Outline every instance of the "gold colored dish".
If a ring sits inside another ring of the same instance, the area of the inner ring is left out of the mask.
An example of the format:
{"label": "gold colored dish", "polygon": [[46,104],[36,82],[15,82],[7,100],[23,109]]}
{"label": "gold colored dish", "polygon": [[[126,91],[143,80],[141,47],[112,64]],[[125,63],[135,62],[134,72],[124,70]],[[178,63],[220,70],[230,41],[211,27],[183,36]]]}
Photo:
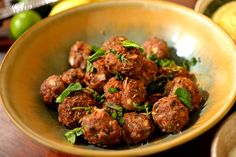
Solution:
{"label": "gold colored dish", "polygon": [[[233,42],[222,29],[207,18],[185,7],[162,1],[132,1],[118,0],[91,4],[72,9],[48,18],[36,24],[21,36],[12,46],[5,57],[0,70],[0,91],[3,107],[13,122],[24,132],[38,142],[51,148],[61,151],[78,155],[87,156],[119,156],[146,155],[160,152],[174,147],[189,141],[205,132],[217,123],[230,109],[235,101],[236,91],[236,48]],[[104,149],[89,145],[70,145],[63,136],[66,129],[57,123],[57,115],[45,106],[39,96],[39,90],[41,82],[47,77],[52,74],[59,74],[68,69],[68,64],[66,60],[70,46],[76,41],[80,40],[88,42],[94,45],[101,45],[101,41],[113,35],[123,35],[130,39],[141,43],[151,36],[157,36],[167,41],[168,45],[175,48],[178,55],[187,59],[194,57],[200,58],[200,62],[191,71],[196,74],[197,80],[200,88],[205,91],[205,95],[206,101],[198,119],[190,126],[185,130],[178,134],[169,135],[163,138],[158,138],[146,144],[129,147],[120,147],[116,149]]]}

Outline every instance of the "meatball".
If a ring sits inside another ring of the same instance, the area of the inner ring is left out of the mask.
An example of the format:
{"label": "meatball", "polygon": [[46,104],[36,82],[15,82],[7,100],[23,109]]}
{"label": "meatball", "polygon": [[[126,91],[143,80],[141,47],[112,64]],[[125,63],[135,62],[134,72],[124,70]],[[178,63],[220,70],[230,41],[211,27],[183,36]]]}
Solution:
{"label": "meatball", "polygon": [[84,82],[85,82],[87,86],[93,89],[97,90],[101,90],[106,83],[109,78],[111,77],[111,73],[108,72],[104,64],[104,57],[101,58],[93,62],[93,68],[94,68],[93,72],[91,72],[87,71],[85,74]]}
{"label": "meatball", "polygon": [[125,143],[130,144],[135,144],[148,140],[148,139],[153,133],[155,128],[154,125],[153,121],[146,115],[142,113],[131,112],[129,113],[125,113],[123,117],[124,121],[124,125],[122,126],[123,132],[123,139]]}
{"label": "meatball", "polygon": [[78,68],[77,67],[83,70],[86,68],[86,64],[88,56],[91,55],[92,51],[91,53],[91,46],[88,44],[82,41],[78,41],[71,47],[68,59],[69,65],[74,68]]}
{"label": "meatball", "polygon": [[122,41],[126,40],[126,38],[121,36],[116,36],[112,37],[104,42],[102,46],[102,49],[106,51],[114,50],[115,51],[119,54],[125,51],[125,49],[121,44]]}
{"label": "meatball", "polygon": [[112,77],[105,85],[103,88],[104,90],[104,95],[106,99],[107,102],[113,103],[119,105],[121,104],[121,97],[123,85],[122,87],[122,81],[118,80],[117,81],[115,77]]}
{"label": "meatball", "polygon": [[195,76],[190,73],[184,68],[180,66],[176,66],[174,67],[161,67],[159,70],[159,74],[162,75],[169,75],[169,76],[171,75],[172,77],[176,77],[180,76],[185,77],[192,79],[195,78],[193,77]]}
{"label": "meatball", "polygon": [[143,61],[142,66],[141,79],[144,83],[146,85],[154,80],[158,72],[158,69],[155,62],[153,61],[148,60],[144,58]]}
{"label": "meatball", "polygon": [[[64,100],[58,107],[58,121],[62,124],[68,128],[72,129],[79,126],[80,120],[83,117],[88,114],[91,109],[91,107],[96,105],[96,102],[89,93],[81,92],[77,95],[72,97],[68,97],[64,99]],[[76,108],[76,107],[80,107],[81,108]]]}
{"label": "meatball", "polygon": [[122,136],[122,130],[118,123],[118,121],[113,119],[104,109],[100,109],[94,108],[93,112],[90,114],[82,118],[81,123],[82,121],[81,126],[84,132],[84,137],[88,142],[88,143],[103,147],[110,147],[112,146],[120,143]]}
{"label": "meatball", "polygon": [[55,75],[51,75],[53,76],[50,76],[45,80],[42,82],[40,89],[40,93],[42,97],[44,102],[45,102],[45,104],[49,105],[53,104],[56,99],[66,87],[63,81],[60,76]]}
{"label": "meatball", "polygon": [[145,41],[143,45],[145,53],[146,53],[147,57],[152,56],[150,55],[154,55],[158,58],[161,59],[168,58],[169,56],[169,50],[166,42],[163,40],[156,37],[153,37],[149,39],[150,40]]}
{"label": "meatball", "polygon": [[126,50],[120,53],[116,52],[111,52],[106,55],[105,60],[105,64],[107,68],[108,71],[114,74],[114,73],[119,72],[123,75],[127,76],[131,78],[139,78],[138,76],[141,74],[142,70],[142,61],[144,57],[139,49],[131,48],[133,49],[127,50]]}
{"label": "meatball", "polygon": [[169,97],[164,97],[160,99],[153,105],[152,114],[153,119],[162,132],[171,133],[177,133],[181,131],[187,125],[189,121],[189,113],[188,109],[184,106],[176,96],[167,96]]}
{"label": "meatball", "polygon": [[191,80],[189,78],[183,77],[177,77],[170,81],[168,82],[165,87],[165,94],[170,95],[175,95],[175,93],[176,89],[180,88],[184,88],[188,90],[190,92],[191,96],[191,98],[192,110],[196,110],[199,109],[202,98],[202,97],[197,85]]}
{"label": "meatball", "polygon": [[84,75],[85,75],[83,71],[79,68],[72,68],[68,70],[63,73],[61,77],[63,82],[65,83],[63,84],[69,85],[71,83],[79,82],[83,84]]}
{"label": "meatball", "polygon": [[144,85],[142,81],[138,80],[130,79],[126,77],[124,81],[123,82],[123,87],[121,99],[121,103],[122,107],[123,107],[128,110],[136,110],[136,105],[140,105],[141,103],[145,101],[147,93]]}

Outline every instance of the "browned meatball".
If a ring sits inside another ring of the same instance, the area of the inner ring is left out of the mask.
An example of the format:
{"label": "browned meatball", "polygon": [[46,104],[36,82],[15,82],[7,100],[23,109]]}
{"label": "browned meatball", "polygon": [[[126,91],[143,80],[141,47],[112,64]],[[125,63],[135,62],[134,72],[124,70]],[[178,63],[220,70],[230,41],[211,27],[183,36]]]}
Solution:
{"label": "browned meatball", "polygon": [[154,80],[158,72],[158,69],[155,62],[153,61],[148,60],[145,58],[144,57],[142,64],[141,80],[143,81],[145,85],[146,85]]}
{"label": "browned meatball", "polygon": [[106,83],[109,78],[111,77],[111,73],[108,72],[105,66],[104,61],[104,57],[101,58],[93,62],[93,66],[94,68],[93,72],[86,71],[84,80],[87,86],[93,89],[97,90],[101,90]]}
{"label": "browned meatball", "polygon": [[85,75],[83,71],[79,68],[72,68],[68,70],[63,73],[61,77],[64,83],[64,84],[69,85],[70,83],[81,82],[79,83],[83,84],[84,75]]}
{"label": "browned meatball", "polygon": [[119,105],[121,104],[121,98],[123,85],[122,87],[122,81],[118,80],[117,81],[115,77],[112,77],[105,85],[103,88],[104,90],[104,95],[106,99],[107,102],[113,103]]}
{"label": "browned meatball", "polygon": [[42,82],[40,89],[40,93],[42,97],[44,102],[45,102],[45,104],[49,105],[53,104],[56,99],[66,87],[64,84],[64,83],[60,76],[55,75],[51,75],[53,76],[50,76],[45,80]]}
{"label": "browned meatball", "polygon": [[104,109],[99,109],[95,108],[92,113],[84,117],[81,121],[82,121],[81,126],[84,132],[84,137],[88,142],[88,143],[103,147],[110,147],[112,146],[120,143],[122,136],[122,130],[118,123],[118,121],[113,119]]}
{"label": "browned meatball", "polygon": [[188,123],[189,121],[189,113],[188,109],[184,106],[176,96],[167,96],[169,97],[164,97],[158,100],[154,105],[152,111],[152,116],[154,121],[160,129],[162,132],[171,133],[176,133],[184,129]]}
{"label": "browned meatball", "polygon": [[88,56],[91,54],[91,46],[88,44],[82,41],[78,41],[71,47],[68,59],[68,61],[71,67],[76,68],[78,67],[79,68],[83,70],[86,68],[86,64]]}
{"label": "browned meatball", "polygon": [[191,80],[189,78],[183,77],[176,77],[171,81],[166,84],[165,89],[165,93],[168,95],[175,95],[175,93],[176,89],[181,87],[186,89],[190,92],[191,96],[191,98],[192,110],[196,110],[199,109],[201,100],[202,100],[202,97],[197,85]]}
{"label": "browned meatball", "polygon": [[152,120],[146,115],[142,113],[130,112],[132,113],[125,113],[123,117],[124,121],[124,125],[122,126],[123,132],[123,140],[128,144],[135,144],[148,140],[148,139],[152,134],[154,132],[154,128],[155,128]]}
{"label": "browned meatball", "polygon": [[162,75],[171,75],[172,77],[176,77],[180,76],[185,77],[192,79],[195,78],[193,77],[195,76],[190,73],[184,68],[180,66],[176,66],[174,67],[161,67],[159,70],[159,74]]}
{"label": "browned meatball", "polygon": [[[79,126],[80,119],[89,113],[89,110],[90,112],[92,108],[91,107],[96,105],[96,102],[89,93],[81,92],[77,95],[72,97],[68,97],[64,99],[64,100],[58,107],[58,118],[59,122],[68,128],[72,129],[78,126]],[[80,108],[75,108],[78,107]]]}
{"label": "browned meatball", "polygon": [[156,37],[153,37],[149,39],[150,40],[145,41],[143,45],[145,53],[146,53],[147,57],[152,56],[150,55],[155,55],[156,57],[161,59],[166,58],[170,57],[169,56],[169,50],[166,42],[163,40]]}
{"label": "browned meatball", "polygon": [[102,49],[106,51],[110,51],[111,49],[116,51],[117,53],[121,53],[125,51],[125,49],[121,44],[122,41],[126,40],[126,38],[122,36],[116,36],[112,37],[104,42],[102,46]]}
{"label": "browned meatball", "polygon": [[142,59],[144,58],[140,50],[138,49],[132,48],[134,49],[126,50],[121,53],[114,52],[114,53],[111,52],[106,55],[105,60],[105,64],[107,68],[108,71],[114,74],[114,73],[119,72],[122,74],[131,78],[139,78],[139,76],[142,71]]}
{"label": "browned meatball", "polygon": [[140,105],[141,103],[145,101],[147,93],[144,85],[142,81],[138,80],[130,79],[126,77],[124,81],[123,82],[123,87],[121,99],[121,104],[125,109],[130,110],[136,110],[136,105]]}

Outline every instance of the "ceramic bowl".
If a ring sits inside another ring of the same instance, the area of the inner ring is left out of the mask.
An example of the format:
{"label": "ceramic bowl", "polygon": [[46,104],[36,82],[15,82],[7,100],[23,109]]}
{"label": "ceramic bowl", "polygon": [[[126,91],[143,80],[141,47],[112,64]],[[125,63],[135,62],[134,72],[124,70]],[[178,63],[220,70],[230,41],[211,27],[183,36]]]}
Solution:
{"label": "ceramic bowl", "polygon": [[[126,1],[118,0],[92,4],[79,7],[48,18],[36,24],[19,38],[13,45],[8,52],[1,66],[0,75],[0,91],[3,107],[13,122],[25,133],[40,143],[54,149],[68,153],[86,156],[120,156],[143,155],[151,154],[167,150],[191,140],[205,132],[217,123],[230,109],[235,101],[236,89],[236,48],[233,42],[222,29],[203,16],[185,7],[162,1]],[[162,138],[157,138],[146,144],[108,149],[101,148],[89,145],[72,145],[65,140],[64,135],[66,129],[58,123],[56,114],[46,107],[43,103],[39,94],[40,85],[44,79],[53,74],[60,74],[68,68],[67,58],[70,47],[78,40],[82,40],[95,45],[100,45],[106,39],[115,35],[120,35],[125,36],[131,40],[136,41],[140,44],[152,36],[156,36],[167,41],[169,46],[175,48],[178,56],[188,59],[195,57],[201,61],[190,70],[196,74],[198,86],[206,93],[204,106],[199,115],[198,119],[182,132],[177,134],[171,134]]]}
{"label": "ceramic bowl", "polygon": [[219,130],[217,132],[212,143],[211,150],[211,157],[232,157],[236,156],[236,112],[235,112],[227,118],[223,123]]}

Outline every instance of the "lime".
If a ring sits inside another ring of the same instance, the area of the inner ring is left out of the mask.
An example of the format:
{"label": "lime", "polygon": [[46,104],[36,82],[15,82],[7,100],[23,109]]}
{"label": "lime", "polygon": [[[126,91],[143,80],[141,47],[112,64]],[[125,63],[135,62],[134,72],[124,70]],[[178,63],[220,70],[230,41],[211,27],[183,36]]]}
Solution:
{"label": "lime", "polygon": [[27,11],[14,15],[10,22],[10,33],[13,39],[16,39],[22,34],[29,28],[37,22],[41,20],[42,19],[40,15],[36,12],[31,10]]}
{"label": "lime", "polygon": [[81,5],[85,4],[90,2],[90,0],[64,0],[60,2],[53,7],[49,15],[50,16],[57,14],[65,10]]}
{"label": "lime", "polygon": [[232,38],[236,43],[236,1],[231,1],[222,6],[218,9],[216,11],[213,15],[212,20],[213,18],[213,21],[220,25]]}

